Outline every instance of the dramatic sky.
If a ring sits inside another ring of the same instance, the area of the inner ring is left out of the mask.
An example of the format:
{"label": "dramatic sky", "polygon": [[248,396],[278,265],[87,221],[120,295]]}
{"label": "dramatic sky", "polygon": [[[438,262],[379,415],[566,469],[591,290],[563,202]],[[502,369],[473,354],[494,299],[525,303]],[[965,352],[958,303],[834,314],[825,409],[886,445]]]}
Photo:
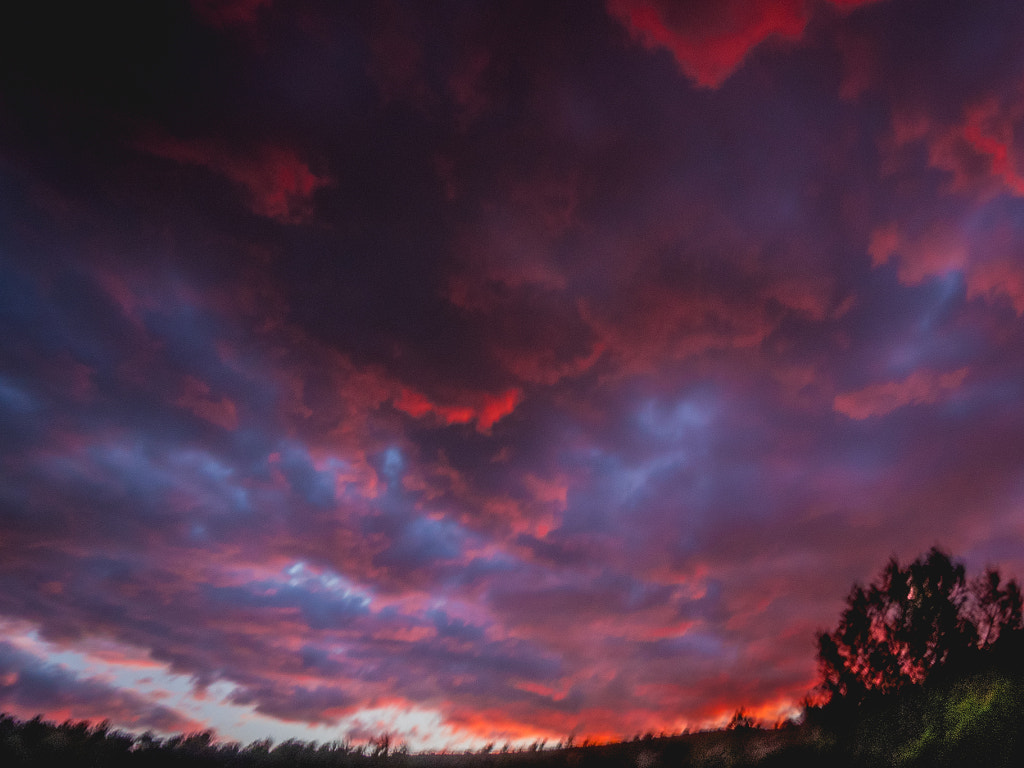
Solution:
{"label": "dramatic sky", "polygon": [[744,705],[768,721],[784,715],[815,685],[814,632],[835,625],[850,585],[939,544],[976,572],[988,565],[1024,576],[1024,4],[1016,0],[626,0],[509,3],[297,0],[9,3],[0,19],[0,710],[24,717],[109,719],[117,726],[168,733],[212,726],[223,739],[362,737],[388,729],[417,749],[586,735],[607,738],[714,723]]}

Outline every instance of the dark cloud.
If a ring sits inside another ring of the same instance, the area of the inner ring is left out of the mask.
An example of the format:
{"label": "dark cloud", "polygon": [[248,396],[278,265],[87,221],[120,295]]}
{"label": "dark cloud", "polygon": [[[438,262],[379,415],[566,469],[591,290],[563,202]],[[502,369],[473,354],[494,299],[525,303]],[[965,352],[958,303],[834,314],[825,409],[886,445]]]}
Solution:
{"label": "dark cloud", "polygon": [[[0,30],[0,231],[0,616],[32,630],[55,654],[111,644],[192,685],[184,699],[227,736],[238,708],[255,710],[290,736],[312,723],[366,732],[387,706],[433,719],[458,742],[585,733],[613,736],[715,720],[743,704],[774,718],[814,684],[813,632],[835,620],[847,589],[894,554],[910,559],[934,544],[1020,575],[1021,496],[1024,275],[1017,258],[1022,218],[1020,5],[1010,2],[778,2],[431,4],[199,0],[10,9]],[[174,730],[182,719],[146,694],[7,644],[0,652],[7,706]]]}
{"label": "dark cloud", "polygon": [[232,703],[243,705],[253,705],[256,712],[286,721],[330,724],[336,721],[338,711],[351,708],[354,700],[336,687],[320,686],[311,689],[298,686],[290,686],[283,689],[267,688],[238,690],[229,697]]}

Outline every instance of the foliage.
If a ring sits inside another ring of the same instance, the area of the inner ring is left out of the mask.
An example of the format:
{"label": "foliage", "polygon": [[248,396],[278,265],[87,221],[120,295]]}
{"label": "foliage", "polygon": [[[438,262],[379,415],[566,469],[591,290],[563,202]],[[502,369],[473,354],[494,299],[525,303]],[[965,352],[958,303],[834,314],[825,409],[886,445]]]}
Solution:
{"label": "foliage", "polygon": [[982,765],[990,767],[1019,765],[1024,736],[1020,715],[1024,708],[1024,678],[995,671],[987,671],[909,689],[896,696],[884,697],[860,709],[853,728],[844,746],[858,766],[891,765],[903,768],[941,768],[945,766]]}
{"label": "foliage", "polygon": [[967,581],[963,564],[953,562],[948,555],[935,547],[905,568],[892,558],[877,580],[866,587],[855,585],[847,598],[847,606],[836,629],[818,637],[818,655],[823,687],[829,696],[858,701],[870,694],[890,694],[924,681],[941,669],[968,669],[982,658],[1010,657],[1020,646],[1023,632],[1021,588],[1012,580],[1004,585],[998,571],[991,569],[975,581]]}

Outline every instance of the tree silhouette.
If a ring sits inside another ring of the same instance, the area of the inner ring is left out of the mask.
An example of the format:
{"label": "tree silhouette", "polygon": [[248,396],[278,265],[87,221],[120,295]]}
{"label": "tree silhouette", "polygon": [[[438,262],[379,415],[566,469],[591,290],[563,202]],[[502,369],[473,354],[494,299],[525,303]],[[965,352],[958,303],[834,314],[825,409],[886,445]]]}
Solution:
{"label": "tree silhouette", "polygon": [[947,553],[935,548],[903,569],[895,559],[890,560],[876,581],[865,587],[855,584],[847,599],[847,606],[836,629],[818,637],[818,657],[824,690],[830,695],[858,700],[871,692],[887,694],[924,681],[937,670],[977,658],[980,653],[1015,642],[1019,648],[1023,625],[1021,589],[1013,579],[1004,585],[998,571],[990,568],[981,578],[968,583],[963,565],[952,561]]}
{"label": "tree silhouette", "polygon": [[1003,646],[1016,639],[1024,625],[1022,618],[1024,611],[1024,601],[1019,585],[1012,579],[1003,586],[999,571],[990,568],[974,583],[973,596],[972,615],[978,634],[978,646],[983,650],[994,650]]}

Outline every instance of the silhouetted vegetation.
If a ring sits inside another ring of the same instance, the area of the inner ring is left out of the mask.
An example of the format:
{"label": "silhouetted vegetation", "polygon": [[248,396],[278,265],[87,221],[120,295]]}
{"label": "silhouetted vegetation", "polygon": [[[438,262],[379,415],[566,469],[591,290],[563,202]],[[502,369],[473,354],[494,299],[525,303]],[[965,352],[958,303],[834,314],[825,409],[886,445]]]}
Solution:
{"label": "silhouetted vegetation", "polygon": [[[213,732],[207,731],[161,738],[149,732],[139,735],[111,729],[107,721],[94,726],[87,722],[66,721],[58,725],[38,717],[28,721],[19,721],[7,715],[0,715],[0,766],[93,766],[100,768],[127,766],[144,766],[148,768],[174,768],[181,766],[220,768],[255,766],[270,768],[278,766],[351,766],[368,766],[380,762],[380,750],[338,741],[321,744],[290,740],[275,745],[267,738],[244,747],[236,743],[215,742]],[[398,753],[393,751],[383,755],[391,760],[388,765],[398,766]]]}
{"label": "silhouetted vegetation", "polygon": [[805,710],[805,725],[822,727],[834,741],[842,765],[956,766],[961,765],[1019,765],[1024,754],[1024,601],[1015,580],[1005,582],[995,568],[970,581],[962,564],[935,548],[906,567],[891,559],[876,581],[865,587],[855,584],[847,599],[847,605],[835,630],[819,635],[818,654],[826,703]]}
{"label": "silhouetted vegetation", "polygon": [[58,765],[91,766],[97,768],[328,768],[660,768],[770,768],[899,766],[903,768],[938,768],[973,765],[993,767],[1024,765],[1024,601],[1018,584],[992,569],[970,581],[963,566],[936,548],[904,568],[893,559],[869,586],[853,586],[837,628],[818,637],[822,703],[805,707],[802,721],[765,729],[743,708],[737,709],[727,727],[718,731],[668,736],[649,733],[627,742],[605,745],[575,744],[572,736],[548,750],[541,741],[521,750],[491,744],[472,754],[411,754],[386,733],[361,746],[340,740],[322,744],[288,740],[276,745],[269,738],[247,745],[217,742],[209,731],[162,738],[150,733],[137,735],[111,729],[109,723],[22,721],[0,714],[0,766],[15,768]]}
{"label": "silhouetted vegetation", "polygon": [[955,673],[990,665],[1016,663],[1024,646],[1021,587],[1013,580],[1004,584],[998,571],[991,569],[975,581],[967,581],[963,564],[954,563],[947,554],[935,548],[903,569],[895,559],[888,563],[878,580],[866,587],[854,585],[837,629],[819,636],[817,653],[827,694],[857,701],[872,693],[893,694],[910,685],[920,684],[947,668]]}

